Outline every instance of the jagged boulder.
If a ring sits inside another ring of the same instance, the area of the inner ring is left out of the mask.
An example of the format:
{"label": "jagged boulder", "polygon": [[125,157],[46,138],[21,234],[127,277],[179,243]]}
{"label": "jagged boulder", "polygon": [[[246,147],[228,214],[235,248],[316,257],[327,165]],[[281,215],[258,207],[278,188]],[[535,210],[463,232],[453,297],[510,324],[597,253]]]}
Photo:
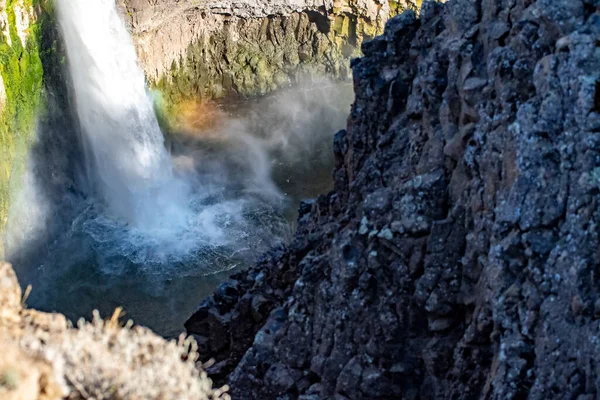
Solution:
{"label": "jagged boulder", "polygon": [[425,2],[418,19],[411,11],[389,21],[384,35],[363,45],[364,57],[353,62],[356,97],[346,130],[335,135],[335,191],[302,206],[297,238],[285,248],[274,250],[252,269],[236,275],[201,306],[185,325],[201,342],[201,353],[218,359],[211,372],[232,384],[234,398],[289,399],[479,398],[594,399],[600,392],[600,374],[596,360],[600,347],[599,223],[600,219],[600,6],[596,0],[451,0],[444,4]]}

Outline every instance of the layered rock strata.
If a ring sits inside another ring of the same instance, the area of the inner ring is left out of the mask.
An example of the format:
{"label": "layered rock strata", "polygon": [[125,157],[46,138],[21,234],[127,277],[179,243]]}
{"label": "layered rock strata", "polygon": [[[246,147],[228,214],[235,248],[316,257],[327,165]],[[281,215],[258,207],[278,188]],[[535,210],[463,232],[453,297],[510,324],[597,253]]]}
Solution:
{"label": "layered rock strata", "polygon": [[397,2],[385,0],[302,0],[270,2],[255,0],[249,2],[190,0],[174,2],[170,0],[151,1],[143,0],[120,0],[124,16],[130,23],[142,65],[150,82],[162,91],[168,104],[178,103],[184,100],[210,99],[235,94],[246,96],[264,94],[302,79],[322,75],[349,78],[349,59],[358,55],[361,42],[381,33],[385,23],[390,17],[407,8],[416,8],[420,1],[404,0]]}

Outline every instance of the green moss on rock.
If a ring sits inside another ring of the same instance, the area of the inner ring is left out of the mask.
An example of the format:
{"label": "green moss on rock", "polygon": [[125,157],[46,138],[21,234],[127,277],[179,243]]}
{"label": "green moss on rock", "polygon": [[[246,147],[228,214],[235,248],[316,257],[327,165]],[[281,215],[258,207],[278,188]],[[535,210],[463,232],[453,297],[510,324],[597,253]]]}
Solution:
{"label": "green moss on rock", "polygon": [[[0,73],[3,83],[5,95],[5,101],[0,112],[0,238],[2,237],[7,222],[11,193],[18,189],[19,183],[24,170],[27,153],[33,139],[36,112],[40,103],[43,77],[43,69],[40,57],[40,26],[33,14],[33,9],[43,10],[43,4],[38,0],[7,0],[5,11],[8,17],[8,30],[10,38],[0,34]],[[15,11],[16,7],[32,13],[29,25],[26,29],[26,40],[24,44],[19,34],[16,21],[17,16]],[[2,254],[2,247],[0,241],[0,257]]]}
{"label": "green moss on rock", "polygon": [[173,64],[169,72],[151,84],[163,94],[163,109],[161,113],[167,116],[167,120],[172,121],[178,105],[189,100],[200,101],[231,95],[236,95],[245,97],[262,95],[305,78],[327,75],[341,79],[348,79],[350,75],[349,62],[352,57],[359,56],[361,42],[382,32],[383,26],[381,22],[369,21],[347,14],[328,17],[321,14],[319,22],[315,13],[304,12],[266,18],[245,19],[232,17],[230,23],[224,23],[222,31],[212,33],[210,37],[201,37],[195,42],[189,45],[186,54]]}

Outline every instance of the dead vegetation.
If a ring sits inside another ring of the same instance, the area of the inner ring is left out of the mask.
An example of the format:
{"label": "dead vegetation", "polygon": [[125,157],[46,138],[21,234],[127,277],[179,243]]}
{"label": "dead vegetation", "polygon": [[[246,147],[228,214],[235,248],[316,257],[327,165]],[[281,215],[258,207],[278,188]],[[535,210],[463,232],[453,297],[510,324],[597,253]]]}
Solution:
{"label": "dead vegetation", "polygon": [[226,392],[227,388],[215,389],[198,362],[195,341],[182,337],[177,341],[167,341],[145,328],[134,326],[129,322],[124,326],[119,323],[120,310],[116,311],[112,318],[105,321],[96,313],[92,322],[88,323],[81,321],[73,328],[63,315],[43,313],[23,307],[23,296],[14,271],[9,264],[0,263],[0,397],[4,400],[105,399],[126,400],[167,399],[187,400],[230,399]]}

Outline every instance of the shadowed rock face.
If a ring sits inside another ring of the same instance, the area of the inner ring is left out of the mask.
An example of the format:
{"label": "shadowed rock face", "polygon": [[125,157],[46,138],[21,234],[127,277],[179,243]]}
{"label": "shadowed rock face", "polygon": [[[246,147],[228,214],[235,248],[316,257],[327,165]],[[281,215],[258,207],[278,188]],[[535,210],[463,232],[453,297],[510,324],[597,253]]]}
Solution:
{"label": "shadowed rock face", "polygon": [[327,75],[344,79],[350,77],[349,63],[350,57],[359,56],[361,42],[382,33],[385,22],[391,17],[408,8],[416,9],[419,0],[390,1],[386,0],[310,0],[274,1],[256,0],[239,2],[227,0],[218,2],[203,0],[118,0],[125,18],[131,26],[142,67],[152,84],[161,89],[167,104],[176,104],[185,100],[211,99],[236,94],[246,96],[264,94],[308,77]]}
{"label": "shadowed rock face", "polygon": [[419,21],[411,11],[389,21],[384,35],[362,46],[365,56],[353,64],[356,98],[346,130],[335,136],[335,191],[312,202],[303,204],[296,239],[285,248],[274,250],[252,269],[234,276],[187,321],[187,330],[199,338],[204,356],[216,357],[215,377],[228,377],[235,398],[345,398],[528,399],[594,399],[600,392],[600,372],[595,360],[600,348],[599,222],[600,183],[600,13],[594,0],[451,0],[445,4],[424,3]]}

